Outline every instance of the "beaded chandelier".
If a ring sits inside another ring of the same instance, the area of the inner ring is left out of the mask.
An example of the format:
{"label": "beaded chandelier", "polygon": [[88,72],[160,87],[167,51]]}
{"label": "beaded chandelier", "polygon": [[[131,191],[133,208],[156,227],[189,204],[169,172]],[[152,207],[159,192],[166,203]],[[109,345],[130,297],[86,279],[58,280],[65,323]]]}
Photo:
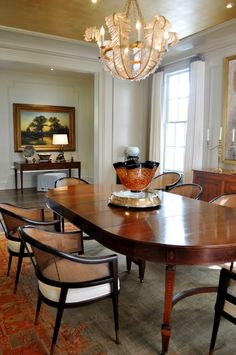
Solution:
{"label": "beaded chandelier", "polygon": [[151,74],[155,72],[159,65],[163,55],[167,50],[169,45],[173,45],[178,42],[178,38],[176,32],[168,32],[170,24],[164,16],[155,15],[150,23],[145,23],[137,0],[128,0],[125,5],[122,13],[115,13],[105,18],[106,25],[111,39],[106,41],[105,36],[105,30],[103,26],[99,29],[92,27],[86,29],[84,37],[86,41],[96,41],[100,51],[100,59],[103,64],[105,69],[111,72],[114,77],[121,79],[133,81],[138,81],[146,78]]}

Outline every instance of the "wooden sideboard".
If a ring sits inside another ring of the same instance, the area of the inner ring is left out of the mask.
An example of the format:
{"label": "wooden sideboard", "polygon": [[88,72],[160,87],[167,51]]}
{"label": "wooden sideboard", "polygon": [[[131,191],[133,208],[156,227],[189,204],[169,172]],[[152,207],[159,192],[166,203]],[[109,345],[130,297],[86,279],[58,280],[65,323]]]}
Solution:
{"label": "wooden sideboard", "polygon": [[225,170],[221,172],[213,169],[209,169],[205,170],[193,170],[193,183],[201,184],[203,191],[200,197],[200,200],[209,201],[218,196],[225,193],[236,193],[236,171]]}

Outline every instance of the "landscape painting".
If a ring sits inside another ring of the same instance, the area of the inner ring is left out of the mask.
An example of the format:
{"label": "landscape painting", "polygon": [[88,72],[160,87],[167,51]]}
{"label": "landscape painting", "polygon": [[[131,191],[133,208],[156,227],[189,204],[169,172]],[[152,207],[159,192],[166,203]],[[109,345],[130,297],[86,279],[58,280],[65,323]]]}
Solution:
{"label": "landscape painting", "polygon": [[70,151],[75,150],[75,107],[55,106],[34,105],[28,104],[13,104],[14,120],[14,135],[15,151],[22,151],[26,145],[33,145],[36,151],[52,151],[60,149],[59,147],[52,144],[53,134],[67,134],[69,144],[64,146],[64,150]]}
{"label": "landscape painting", "polygon": [[224,163],[232,164],[236,164],[236,140],[235,142],[236,137],[235,132],[236,134],[236,55],[224,58],[224,118],[223,125],[224,129],[223,154]]}

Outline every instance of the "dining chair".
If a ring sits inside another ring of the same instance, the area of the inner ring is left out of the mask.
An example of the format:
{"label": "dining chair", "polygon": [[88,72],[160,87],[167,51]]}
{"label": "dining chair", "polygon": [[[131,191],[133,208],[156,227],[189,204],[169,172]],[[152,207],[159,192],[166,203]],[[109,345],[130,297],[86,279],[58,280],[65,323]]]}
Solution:
{"label": "dining chair", "polygon": [[[223,317],[231,322],[236,325],[236,273],[225,268],[222,268],[220,274],[218,289],[217,297],[215,307],[215,313],[212,333],[210,345],[210,349],[209,354],[212,355],[214,351],[217,335],[220,323],[221,317]],[[222,351],[223,354],[223,348]]]}
{"label": "dining chair", "polygon": [[[149,186],[149,189],[155,189],[168,191],[170,188],[176,185],[180,182],[181,178],[180,174],[176,172],[165,172],[165,173],[155,176]],[[145,270],[145,266],[146,266],[145,260],[140,259],[132,257],[133,256],[126,256],[126,261],[127,271],[130,272],[131,268],[133,262],[138,265],[140,282],[143,282]]]}
{"label": "dining chair", "polygon": [[[37,324],[39,314],[42,302],[57,309],[56,317],[51,345],[50,354],[52,354],[55,348],[62,317],[65,308],[74,307],[98,301],[107,297],[112,298],[115,328],[116,343],[119,343],[118,299],[119,284],[118,275],[118,260],[117,255],[113,255],[97,257],[90,257],[68,254],[68,245],[76,239],[82,240],[80,233],[54,233],[41,230],[31,226],[20,227],[20,232],[24,245],[28,249],[35,271],[38,281],[38,299],[35,320],[35,324]],[[29,246],[29,244],[33,252],[33,258]]]}
{"label": "dining chair", "polygon": [[[216,197],[209,202],[211,203],[223,206],[232,208],[236,208],[236,193],[225,193],[221,195]],[[232,261],[230,267],[231,272],[235,263]]]}
{"label": "dining chair", "polygon": [[190,184],[183,184],[177,185],[169,189],[168,192],[186,197],[188,197],[194,199],[199,199],[200,196],[202,192],[202,187],[198,184],[188,183]]}
{"label": "dining chair", "polygon": [[181,174],[180,174],[177,172],[165,172],[154,177],[150,185],[149,184],[149,188],[153,189],[164,190],[166,191],[178,184],[181,180]]}
{"label": "dining chair", "polygon": [[[79,185],[84,185],[89,183],[85,180],[80,178],[74,177],[63,177],[58,179],[55,182],[55,188],[62,187],[74,186]],[[68,220],[65,225],[65,221],[64,217],[55,212],[54,213],[54,218],[58,217],[61,223],[61,230],[63,231],[67,230],[68,231],[80,231],[80,232],[85,240],[89,240],[93,239],[88,235],[84,233],[76,226],[70,222]]]}
{"label": "dining chair", "polygon": [[20,226],[28,224],[32,225],[36,225],[41,228],[54,228],[59,231],[60,229],[60,222],[57,220],[49,221],[45,221],[43,208],[25,208],[17,206],[12,204],[6,203],[0,203],[0,211],[2,218],[0,221],[7,240],[7,247],[9,254],[7,276],[9,276],[10,271],[13,257],[17,257],[18,259],[16,275],[15,280],[14,293],[16,293],[18,283],[20,275],[23,258],[29,256],[25,249],[21,250],[22,242],[19,235],[18,228]]}
{"label": "dining chair", "polygon": [[72,177],[64,177],[57,179],[55,182],[55,188],[59,187],[72,186],[83,184],[87,184],[89,183],[85,180],[80,178]]}

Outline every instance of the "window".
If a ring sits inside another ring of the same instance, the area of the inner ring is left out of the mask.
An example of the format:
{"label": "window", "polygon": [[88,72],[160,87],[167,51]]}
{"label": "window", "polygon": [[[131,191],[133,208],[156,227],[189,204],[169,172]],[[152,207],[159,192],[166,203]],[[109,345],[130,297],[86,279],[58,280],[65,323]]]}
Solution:
{"label": "window", "polygon": [[186,138],[188,112],[189,94],[189,69],[185,69],[177,72],[167,73],[165,76],[165,119],[164,134],[165,138],[164,143],[164,170],[183,172],[184,166],[184,162]]}

